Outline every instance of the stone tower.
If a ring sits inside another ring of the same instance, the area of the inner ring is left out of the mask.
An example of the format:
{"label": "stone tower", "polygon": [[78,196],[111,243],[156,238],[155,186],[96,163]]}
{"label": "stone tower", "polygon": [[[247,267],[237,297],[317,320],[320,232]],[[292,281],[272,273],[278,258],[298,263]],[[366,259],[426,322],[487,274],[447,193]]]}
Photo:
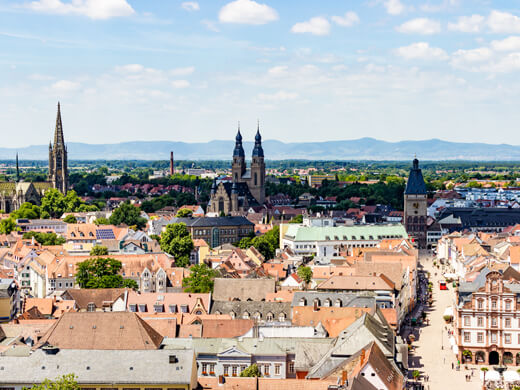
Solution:
{"label": "stone tower", "polygon": [[417,243],[419,248],[427,248],[427,192],[421,169],[419,167],[419,162],[417,158],[415,158],[411,169],[404,194],[404,223],[408,233]]}
{"label": "stone tower", "polygon": [[61,116],[60,108],[60,104],[58,101],[58,106],[54,139],[54,144],[49,144],[49,180],[52,184],[53,188],[57,189],[64,194],[67,194],[68,184],[67,150],[64,141]]}
{"label": "stone tower", "polygon": [[263,204],[265,201],[265,173],[264,152],[262,147],[260,131],[259,130],[259,123],[257,127],[257,132],[255,136],[255,143],[254,148],[252,153],[251,174],[251,178],[249,184],[249,188],[251,193],[255,198],[259,204]]}
{"label": "stone tower", "polygon": [[238,126],[238,131],[236,136],[236,140],[235,147],[233,152],[232,173],[232,180],[237,183],[243,181],[242,177],[246,171],[245,155],[242,143],[242,136],[240,132],[240,123]]}

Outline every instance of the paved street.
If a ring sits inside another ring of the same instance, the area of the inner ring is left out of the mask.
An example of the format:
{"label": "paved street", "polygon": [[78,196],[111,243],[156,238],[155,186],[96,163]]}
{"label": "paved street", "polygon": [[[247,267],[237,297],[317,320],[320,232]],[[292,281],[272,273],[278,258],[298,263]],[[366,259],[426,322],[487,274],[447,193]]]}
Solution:
{"label": "paved street", "polygon": [[[421,257],[420,261],[426,271],[430,271],[433,285],[433,306],[425,308],[431,324],[417,328],[414,333],[417,339],[413,344],[416,348],[410,355],[410,378],[412,372],[417,369],[422,373],[421,382],[425,385],[425,389],[436,390],[454,389],[459,390],[479,389],[481,385],[479,378],[479,373],[476,369],[470,383],[465,380],[465,375],[472,372],[462,366],[460,371],[452,370],[452,363],[456,366],[457,361],[455,355],[450,348],[445,322],[442,317],[446,308],[453,305],[454,291],[450,284],[449,290],[440,291],[438,285],[441,273],[439,269],[434,269],[431,258]],[[425,382],[424,374],[429,375],[429,381]]]}

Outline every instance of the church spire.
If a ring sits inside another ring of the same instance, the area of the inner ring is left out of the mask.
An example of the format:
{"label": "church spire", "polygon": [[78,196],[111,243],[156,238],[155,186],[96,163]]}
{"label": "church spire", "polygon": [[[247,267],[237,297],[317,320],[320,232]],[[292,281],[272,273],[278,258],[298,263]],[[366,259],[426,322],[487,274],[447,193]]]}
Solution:
{"label": "church spire", "polygon": [[259,125],[259,120],[257,123],[257,132],[255,136],[255,143],[252,156],[255,157],[264,157],[264,154],[262,146],[262,139],[260,134]]}
{"label": "church spire", "polygon": [[63,146],[63,148],[65,148],[64,141],[62,123],[60,106],[60,102],[58,102],[57,112],[56,123],[54,138],[54,149],[58,146]]}
{"label": "church spire", "polygon": [[235,149],[234,147],[233,157],[245,157],[245,155],[242,143],[242,136],[240,130],[240,122],[238,122],[238,131],[236,136]]}

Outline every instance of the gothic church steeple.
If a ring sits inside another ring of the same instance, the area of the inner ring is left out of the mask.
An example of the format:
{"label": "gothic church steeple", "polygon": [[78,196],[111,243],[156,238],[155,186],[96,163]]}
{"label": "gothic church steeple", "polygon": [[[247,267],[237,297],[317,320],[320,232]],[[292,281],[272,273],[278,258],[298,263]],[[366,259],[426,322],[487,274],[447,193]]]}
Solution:
{"label": "gothic church steeple", "polygon": [[53,186],[64,194],[66,194],[68,187],[68,177],[67,154],[67,150],[64,141],[62,121],[61,114],[60,103],[58,102],[57,114],[54,137],[54,145],[49,144],[49,180]]}

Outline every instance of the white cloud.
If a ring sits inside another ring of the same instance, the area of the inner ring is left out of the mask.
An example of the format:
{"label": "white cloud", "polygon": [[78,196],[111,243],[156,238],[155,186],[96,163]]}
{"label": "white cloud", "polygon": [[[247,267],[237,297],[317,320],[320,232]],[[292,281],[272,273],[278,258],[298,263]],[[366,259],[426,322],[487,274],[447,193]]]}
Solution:
{"label": "white cloud", "polygon": [[441,31],[441,26],[439,22],[431,19],[425,18],[417,18],[408,21],[397,27],[397,31],[404,33],[413,33],[426,35],[430,35],[438,33]]}
{"label": "white cloud", "polygon": [[172,86],[175,88],[185,88],[190,86],[190,82],[186,80],[176,80],[172,81]]}
{"label": "white cloud", "polygon": [[388,0],[384,2],[384,6],[388,14],[394,15],[398,15],[404,12],[405,8],[403,4],[398,0]]}
{"label": "white cloud", "polygon": [[69,14],[74,15],[80,15],[95,19],[104,20],[116,17],[121,17],[133,15],[136,12],[126,0],[74,0],[71,2],[64,2],[60,0],[36,0],[25,5],[33,11],[45,13],[65,15]]}
{"label": "white cloud", "polygon": [[199,11],[200,9],[198,2],[192,1],[187,1],[182,3],[181,4],[181,8],[182,8],[187,11]]}
{"label": "white cloud", "polygon": [[324,35],[328,35],[330,31],[330,23],[326,18],[322,17],[314,17],[309,20],[304,22],[297,23],[291,27],[291,32],[296,33],[309,33],[315,35],[323,36]]}
{"label": "white cloud", "polygon": [[217,27],[216,22],[209,20],[203,20],[202,19],[201,24],[205,25],[208,30],[215,32],[220,32],[219,28]]}
{"label": "white cloud", "polygon": [[341,26],[348,27],[352,26],[360,22],[359,16],[354,12],[350,11],[347,11],[344,16],[332,16],[332,21]]}
{"label": "white cloud", "polygon": [[418,42],[412,44],[408,46],[400,47],[396,50],[396,54],[408,60],[414,59],[435,60],[444,60],[448,58],[447,53],[443,49],[435,47],[431,47],[428,42]]}
{"label": "white cloud", "polygon": [[511,36],[502,40],[495,40],[491,42],[491,47],[496,51],[520,51],[520,36]]}
{"label": "white cloud", "polygon": [[286,74],[288,69],[288,66],[277,66],[273,67],[268,70],[268,74],[271,75],[276,76],[280,76]]}
{"label": "white cloud", "polygon": [[520,18],[517,16],[510,13],[493,10],[490,14],[487,21],[488,26],[492,32],[497,33],[520,33]]}
{"label": "white cloud", "polygon": [[76,90],[80,88],[80,83],[67,80],[60,80],[53,84],[52,84],[51,88],[56,91],[61,92],[71,92]]}
{"label": "white cloud", "polygon": [[440,3],[434,4],[429,4],[431,3],[424,4],[419,7],[421,11],[428,12],[437,12],[445,10],[451,7],[458,6],[460,2],[458,1],[460,0],[445,0]]}
{"label": "white cloud", "polygon": [[219,13],[219,21],[225,23],[232,23],[256,25],[261,25],[278,20],[278,14],[274,9],[265,4],[261,4],[251,0],[235,0],[222,7]]}
{"label": "white cloud", "polygon": [[283,101],[288,101],[297,99],[299,96],[297,93],[293,92],[289,92],[282,90],[279,91],[273,94],[268,94],[260,93],[258,96],[259,99],[265,101],[274,101],[278,102]]}
{"label": "white cloud", "polygon": [[485,63],[491,60],[493,56],[492,50],[486,47],[479,48],[473,49],[468,50],[460,49],[453,53],[452,58],[451,64],[455,67],[468,70],[474,71],[478,70],[482,70],[483,63]]}
{"label": "white cloud", "polygon": [[448,23],[448,29],[452,31],[457,31],[471,33],[475,33],[480,31],[484,25],[485,18],[483,16],[476,14],[469,16],[463,16],[458,18],[457,23]]}
{"label": "white cloud", "polygon": [[188,66],[190,67],[176,68],[171,70],[170,73],[171,75],[178,76],[190,75],[191,74],[195,71],[195,67],[193,66]]}
{"label": "white cloud", "polygon": [[116,72],[121,73],[137,73],[141,72],[145,69],[143,65],[139,64],[129,64],[121,66],[116,66]]}

